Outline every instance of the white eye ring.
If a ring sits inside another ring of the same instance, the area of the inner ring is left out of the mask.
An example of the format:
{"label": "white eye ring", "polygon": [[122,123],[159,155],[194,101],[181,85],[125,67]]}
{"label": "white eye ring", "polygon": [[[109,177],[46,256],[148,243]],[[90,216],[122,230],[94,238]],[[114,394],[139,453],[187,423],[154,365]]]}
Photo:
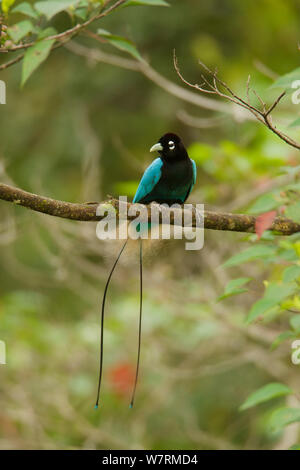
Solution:
{"label": "white eye ring", "polygon": [[175,143],[172,141],[169,141],[168,143],[170,151],[171,150],[175,149]]}

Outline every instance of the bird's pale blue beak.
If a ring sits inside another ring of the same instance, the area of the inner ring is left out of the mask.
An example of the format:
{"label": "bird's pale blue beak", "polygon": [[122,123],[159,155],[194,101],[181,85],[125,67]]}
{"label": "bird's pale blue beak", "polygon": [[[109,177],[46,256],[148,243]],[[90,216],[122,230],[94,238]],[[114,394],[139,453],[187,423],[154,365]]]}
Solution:
{"label": "bird's pale blue beak", "polygon": [[161,151],[163,150],[163,146],[159,143],[157,143],[151,147],[150,152]]}

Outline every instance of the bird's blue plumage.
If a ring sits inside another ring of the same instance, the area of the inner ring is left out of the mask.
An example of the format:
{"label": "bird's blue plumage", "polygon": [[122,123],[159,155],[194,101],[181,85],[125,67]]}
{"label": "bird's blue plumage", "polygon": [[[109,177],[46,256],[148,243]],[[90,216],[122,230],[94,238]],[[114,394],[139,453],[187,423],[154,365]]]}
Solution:
{"label": "bird's blue plumage", "polygon": [[196,165],[194,161],[190,159],[186,150],[179,137],[171,133],[167,133],[151,149],[151,151],[158,151],[160,156],[146,169],[133,200],[134,203],[148,204],[154,202],[171,205],[176,203],[183,204],[188,197],[196,181]]}
{"label": "bird's blue plumage", "polygon": [[142,199],[153,190],[153,189],[158,182],[161,177],[161,168],[163,164],[161,158],[156,158],[149,166],[144,173],[137,190],[133,200],[133,203],[139,202]]}
{"label": "bird's blue plumage", "polygon": [[186,198],[187,199],[193,188],[196,182],[197,174],[197,170],[195,161],[191,159],[193,170],[193,181],[189,191]]}
{"label": "bird's blue plumage", "polygon": [[196,164],[194,160],[190,160],[192,161],[193,169],[193,184],[191,188],[191,191],[196,182],[197,172]]}

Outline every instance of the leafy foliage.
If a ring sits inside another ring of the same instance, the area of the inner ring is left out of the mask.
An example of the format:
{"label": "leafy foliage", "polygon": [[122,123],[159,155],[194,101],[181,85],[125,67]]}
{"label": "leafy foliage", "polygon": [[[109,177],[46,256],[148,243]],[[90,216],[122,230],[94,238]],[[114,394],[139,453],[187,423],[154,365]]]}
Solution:
{"label": "leafy foliage", "polygon": [[251,279],[252,278],[240,278],[236,279],[230,280],[226,287],[223,295],[219,297],[218,301],[219,300],[222,300],[226,298],[246,292],[247,292],[247,289],[241,287],[248,283]]}
{"label": "leafy foliage", "polygon": [[12,13],[20,13],[26,16],[36,19],[38,18],[38,14],[30,3],[26,2],[23,2],[17,5],[12,9]]}
{"label": "leafy foliage", "polygon": [[[23,86],[30,76],[38,67],[43,62],[47,59],[55,43],[51,36],[57,34],[51,25],[51,20],[62,12],[66,12],[69,16],[71,20],[75,18],[82,22],[96,18],[102,7],[102,1],[86,0],[44,0],[33,3],[22,2],[15,6],[10,12],[13,17],[17,14],[32,18],[30,20],[26,19],[12,24],[8,29],[8,39],[5,43],[8,49],[12,47],[24,44],[29,41],[32,45],[26,53],[24,57],[21,84]],[[143,60],[134,43],[128,39],[118,35],[112,34],[105,29],[99,28],[97,34],[118,49],[131,55],[138,60]],[[131,0],[119,6],[127,6],[146,5],[151,6],[168,6],[167,2],[160,0],[154,0],[132,1]],[[7,14],[15,2],[11,0],[3,0],[2,4],[3,12]],[[39,39],[50,39],[38,45]],[[64,35],[64,31],[60,32]]]}
{"label": "leafy foliage", "polygon": [[26,51],[23,64],[22,73],[22,78],[21,85],[23,86],[30,76],[37,68],[40,64],[46,60],[48,56],[55,41],[53,40],[43,40],[38,42],[33,46]]}
{"label": "leafy foliage", "polygon": [[292,283],[283,283],[271,282],[267,284],[265,292],[264,297],[257,301],[252,307],[247,317],[247,323],[251,323],[259,317],[263,315],[268,311],[274,307],[280,307],[282,302],[288,297],[289,297],[297,292],[297,287]]}
{"label": "leafy foliage", "polygon": [[292,393],[291,389],[285,385],[280,383],[271,383],[266,385],[250,395],[245,402],[241,405],[240,410],[243,411],[259,404],[281,396],[284,396]]}
{"label": "leafy foliage", "polygon": [[274,88],[282,88],[286,90],[287,91],[293,91],[293,89],[292,85],[294,81],[299,80],[300,72],[300,67],[298,67],[298,68],[289,73],[285,74],[279,78],[273,83],[271,87]]}
{"label": "leafy foliage", "polygon": [[264,244],[256,244],[248,248],[240,253],[235,255],[226,261],[223,265],[225,267],[231,267],[240,265],[243,263],[249,262],[258,259],[264,259],[268,260],[273,259],[276,252],[276,247]]}
{"label": "leafy foliage", "polygon": [[43,0],[45,1],[40,1],[35,3],[34,6],[38,13],[47,16],[45,17],[49,20],[54,16],[62,11],[64,11],[71,7],[73,7],[73,8],[78,4],[79,0],[46,0],[48,1]]}
{"label": "leafy foliage", "polygon": [[300,409],[296,408],[279,408],[272,414],[270,422],[270,428],[275,431],[277,431],[290,424],[300,421]]}
{"label": "leafy foliage", "polygon": [[9,9],[12,7],[15,2],[15,0],[2,0],[1,4],[2,8],[2,10],[4,13],[8,13]]}
{"label": "leafy foliage", "polygon": [[15,43],[16,42],[20,41],[23,37],[32,32],[34,27],[31,21],[25,20],[16,24],[9,28],[8,29],[8,33]]}
{"label": "leafy foliage", "polygon": [[[246,317],[246,323],[276,321],[279,316],[286,312],[290,312],[288,321],[290,329],[283,331],[276,337],[271,345],[271,352],[284,344],[300,337],[300,286],[299,282],[300,272],[299,259],[300,255],[299,234],[295,234],[287,240],[282,240],[274,238],[269,243],[265,241],[259,243],[254,241],[254,245],[233,256],[224,263],[223,267],[232,267],[262,259],[269,266],[270,280],[264,280],[265,290],[263,297],[259,298],[252,306]],[[268,229],[276,214],[283,214],[296,222],[300,222],[299,183],[299,166],[285,167],[280,170],[288,174],[292,181],[285,186],[265,193],[258,197],[249,207],[249,212],[260,216],[256,219],[263,222],[263,229]],[[281,383],[271,383],[252,393],[243,404],[240,409],[245,410],[274,398],[287,395],[292,393],[291,388]],[[270,419],[269,426],[272,431],[277,432],[289,424],[299,421],[299,408],[284,408],[280,407],[275,409]],[[274,86],[282,86],[289,87],[300,71],[297,70],[282,77],[276,81]],[[229,285],[234,285],[235,281],[239,285],[239,278],[230,281]],[[258,236],[263,233],[260,226]],[[268,216],[265,224],[266,215]]]}
{"label": "leafy foliage", "polygon": [[136,47],[133,42],[130,41],[120,36],[114,35],[107,31],[103,29],[97,29],[97,34],[102,37],[108,42],[118,49],[126,52],[133,56],[135,58],[139,60],[143,60]]}

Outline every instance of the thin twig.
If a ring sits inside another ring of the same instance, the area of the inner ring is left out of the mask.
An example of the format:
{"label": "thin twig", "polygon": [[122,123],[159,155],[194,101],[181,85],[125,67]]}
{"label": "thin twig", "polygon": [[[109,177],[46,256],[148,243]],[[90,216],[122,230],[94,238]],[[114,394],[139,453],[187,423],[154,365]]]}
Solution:
{"label": "thin twig", "polygon": [[[25,53],[24,54],[20,54],[19,56],[12,60],[6,63],[1,65],[0,67],[0,71],[5,69],[9,67],[22,60],[24,59]],[[51,51],[55,50],[63,46],[64,44],[64,42],[59,42],[61,43],[54,44],[51,49]]]}
{"label": "thin twig", "polygon": [[246,91],[248,104],[250,104],[250,99],[249,95],[250,85],[251,76],[249,73],[246,86]]}
{"label": "thin twig", "polygon": [[266,118],[273,110],[278,104],[282,98],[286,95],[286,91],[282,92],[274,102],[269,108],[266,112],[265,114]]}
{"label": "thin twig", "polygon": [[[267,127],[282,140],[291,146],[297,149],[300,149],[300,144],[295,141],[290,137],[276,127],[273,123],[271,113],[277,106],[282,99],[287,94],[283,91],[269,107],[268,110],[265,102],[255,90],[251,90],[257,98],[260,104],[261,108],[254,106],[250,103],[249,93],[250,89],[250,75],[248,78],[246,86],[247,101],[235,94],[233,90],[222,80],[218,76],[217,71],[213,71],[202,62],[200,60],[199,63],[208,75],[210,80],[201,73],[201,77],[209,89],[201,87],[199,85],[190,83],[182,74],[178,64],[178,60],[174,50],[174,67],[177,74],[183,83],[203,93],[213,93],[220,97],[230,101],[247,110],[254,115],[256,119]],[[219,87],[223,88],[225,92],[221,91]]]}
{"label": "thin twig", "polygon": [[25,54],[20,54],[20,55],[13,59],[5,63],[0,65],[0,71],[5,69],[17,63],[23,59],[24,55]]}

